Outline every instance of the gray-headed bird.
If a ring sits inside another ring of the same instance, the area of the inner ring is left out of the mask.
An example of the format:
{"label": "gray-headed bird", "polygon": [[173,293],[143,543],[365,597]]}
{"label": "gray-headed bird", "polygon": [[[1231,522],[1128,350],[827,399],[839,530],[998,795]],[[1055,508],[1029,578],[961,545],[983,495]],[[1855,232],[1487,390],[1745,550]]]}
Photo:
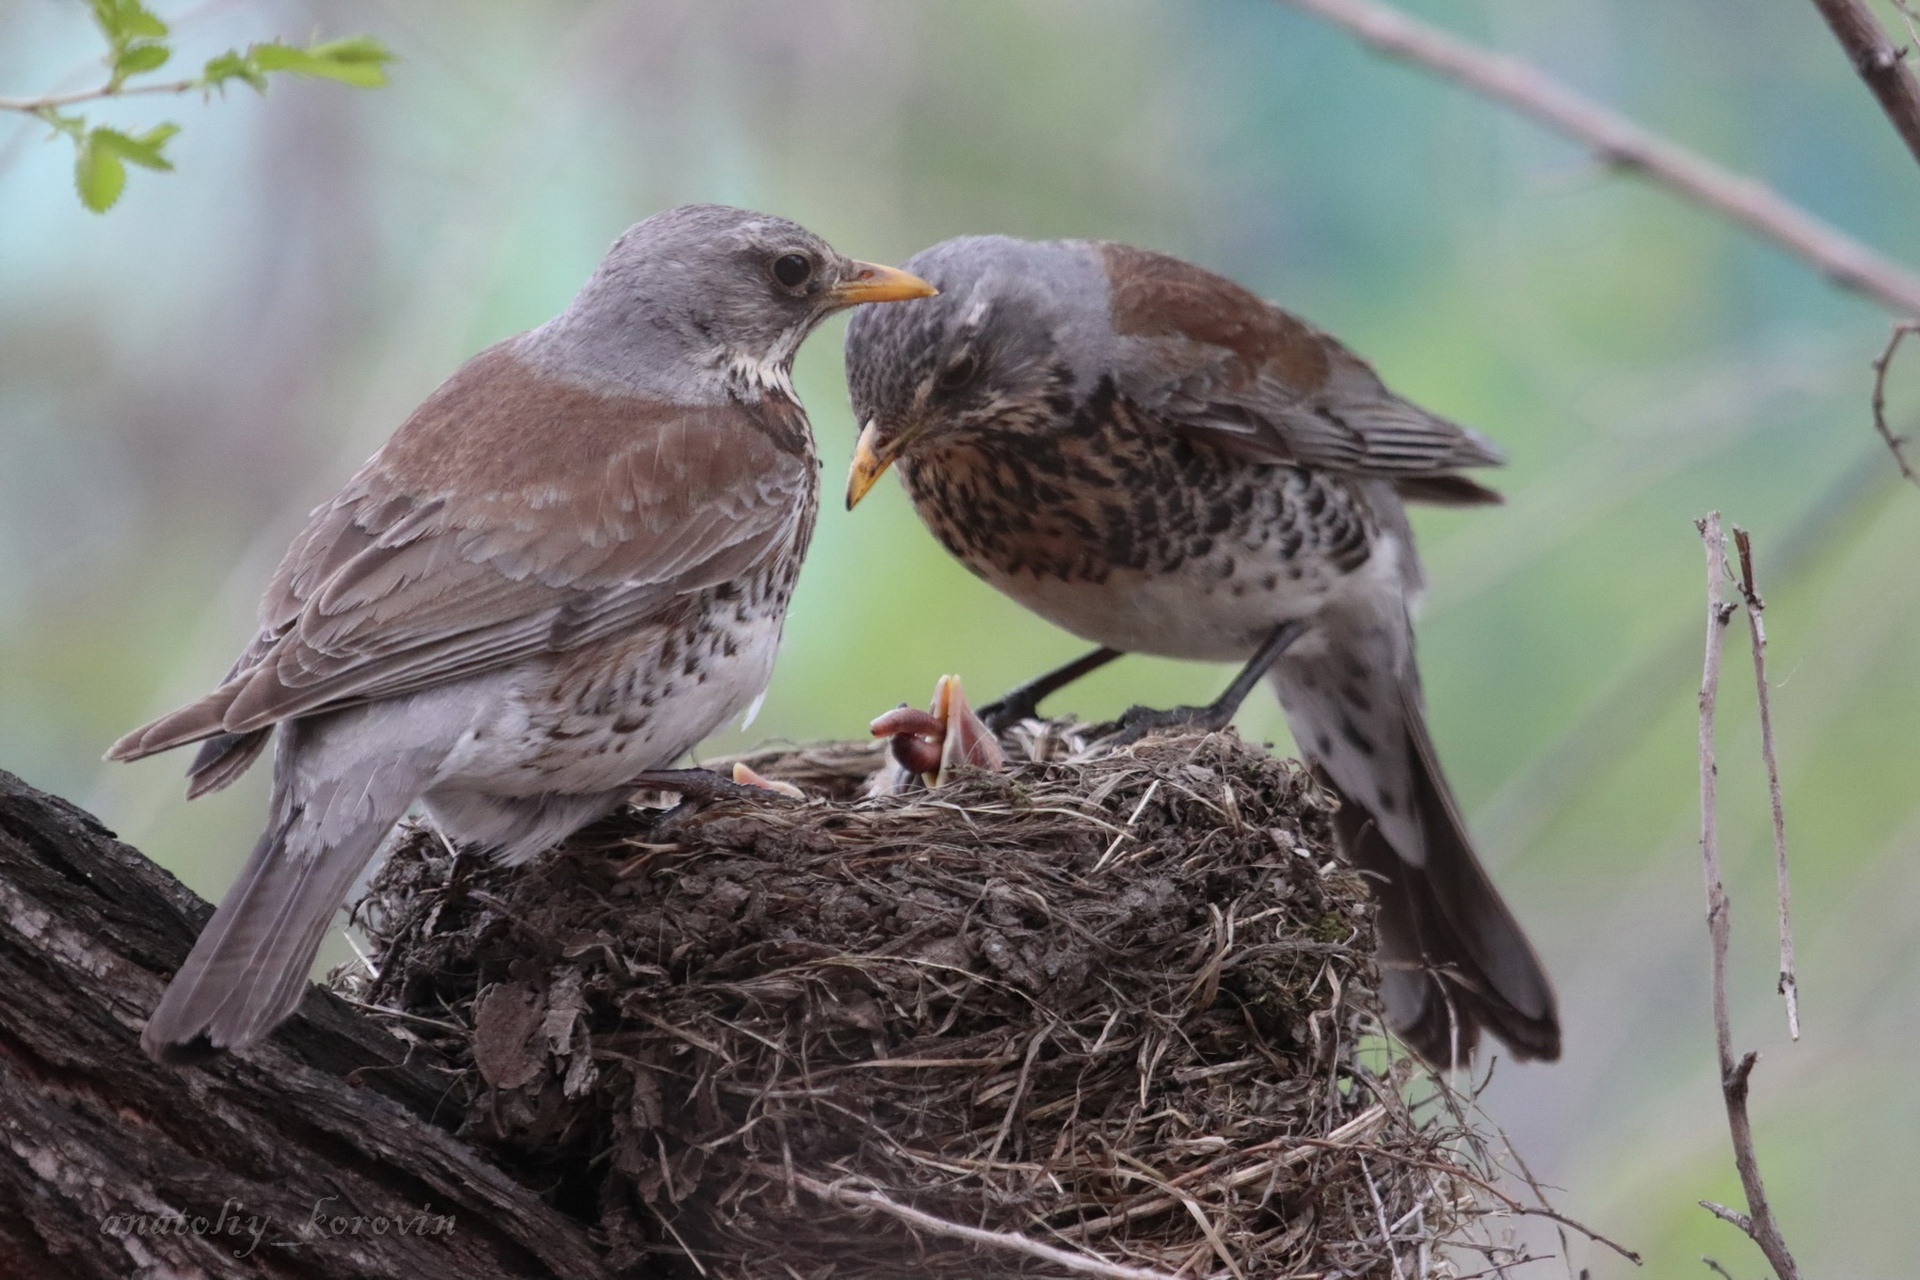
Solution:
{"label": "gray-headed bird", "polygon": [[328,923],[392,826],[418,800],[446,836],[522,861],[617,807],[641,778],[671,763],[764,691],[817,507],[817,459],[809,423],[791,388],[790,367],[801,341],[828,314],[856,303],[916,299],[933,290],[905,272],[850,260],[792,221],[702,204],[661,212],[626,231],[564,313],[476,355],[430,396],[294,540],[262,602],[259,632],[216,691],[115,743],[109,758],[128,760],[196,741],[189,796],[229,784],[273,741],[275,777],[268,828],[144,1029],[146,1051],[166,1061],[256,1043],[295,1008]]}
{"label": "gray-headed bird", "polygon": [[1224,727],[1262,676],[1274,685],[1302,754],[1341,801],[1334,825],[1345,853],[1370,879],[1377,899],[1383,998],[1390,1026],[1425,1059],[1440,1065],[1467,1060],[1484,1028],[1523,1058],[1556,1059],[1561,1040],[1553,990],[1531,946],[1479,863],[1425,726],[1409,611],[1423,584],[1403,502],[1482,503],[1499,498],[1460,472],[1501,460],[1487,440],[1393,395],[1366,363],[1334,339],[1222,277],[1171,257],[1112,243],[969,237],[938,244],[907,264],[941,291],[935,299],[857,314],[847,330],[847,370],[861,433],[848,488],[850,506],[893,464],[915,508],[937,539],[984,581],[1100,649],[981,710],[995,728],[1032,712],[1039,698],[1124,652],[1246,664],[1229,689],[1209,707],[1126,713],[1123,736],[1168,726]]}

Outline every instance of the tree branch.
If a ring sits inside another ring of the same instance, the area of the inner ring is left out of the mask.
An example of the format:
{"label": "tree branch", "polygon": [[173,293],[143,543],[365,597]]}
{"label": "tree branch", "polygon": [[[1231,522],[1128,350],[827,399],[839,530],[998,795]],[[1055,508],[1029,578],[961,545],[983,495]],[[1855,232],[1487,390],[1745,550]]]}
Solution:
{"label": "tree branch", "polygon": [[207,88],[203,78],[189,78],[174,81],[129,85],[111,81],[87,90],[28,99],[0,97],[0,111],[10,111],[34,115],[65,107],[116,98],[149,95],[179,95]]}
{"label": "tree branch", "polygon": [[1766,673],[1766,636],[1763,617],[1764,602],[1757,589],[1750,533],[1736,525],[1733,531],[1740,567],[1739,589],[1747,612],[1757,693],[1762,756],[1768,779],[1771,817],[1775,848],[1780,948],[1778,990],[1784,999],[1791,1038],[1797,1041],[1800,1037],[1791,913],[1790,881],[1782,795],[1771,720],[1770,689]]}
{"label": "tree branch", "polygon": [[1806,261],[1839,286],[1860,293],[1902,316],[1920,315],[1920,275],[1887,258],[1803,210],[1763,184],[1737,174],[1568,89],[1528,63],[1483,50],[1373,0],[1283,0],[1347,30],[1381,52],[1409,60],[1496,99],[1590,146],[1605,163],[1640,171],[1661,184],[1728,217]]}
{"label": "tree branch", "polygon": [[1813,0],[1852,64],[1916,160],[1920,163],[1920,83],[1905,60],[1909,51],[1896,46],[1862,0]]}
{"label": "tree branch", "polygon": [[1701,851],[1706,890],[1712,959],[1712,1000],[1720,1078],[1735,1159],[1750,1213],[1745,1218],[1723,1207],[1703,1202],[1713,1213],[1739,1226],[1760,1247],[1781,1280],[1798,1280],[1798,1270],[1771,1214],[1754,1149],[1748,1107],[1748,1080],[1758,1055],[1749,1052],[1736,1063],[1733,1057],[1725,970],[1730,936],[1729,902],[1720,871],[1717,837],[1717,769],[1714,753],[1714,726],[1725,629],[1736,606],[1725,599],[1726,554],[1719,511],[1695,522],[1703,538],[1707,563],[1708,603],[1703,679],[1699,695],[1699,761],[1701,804]]}
{"label": "tree branch", "polygon": [[1919,487],[1920,479],[1909,463],[1903,450],[1908,438],[1893,432],[1887,421],[1885,407],[1885,389],[1891,362],[1902,341],[1909,335],[1920,330],[1920,322],[1902,321],[1894,324],[1888,343],[1880,355],[1870,364],[1875,373],[1870,401],[1873,425],[1893,456],[1903,477]]}
{"label": "tree branch", "polygon": [[445,1128],[458,1114],[445,1106],[447,1075],[334,996],[311,990],[284,1031],[257,1050],[185,1068],[160,1067],[139,1051],[138,1033],[168,974],[179,968],[211,908],[81,811],[0,772],[0,988],[7,992],[0,1043],[0,1275],[102,1280],[137,1274],[248,1280],[354,1275],[376,1280],[504,1280],[538,1274],[598,1279],[612,1275],[582,1224],[555,1210]]}

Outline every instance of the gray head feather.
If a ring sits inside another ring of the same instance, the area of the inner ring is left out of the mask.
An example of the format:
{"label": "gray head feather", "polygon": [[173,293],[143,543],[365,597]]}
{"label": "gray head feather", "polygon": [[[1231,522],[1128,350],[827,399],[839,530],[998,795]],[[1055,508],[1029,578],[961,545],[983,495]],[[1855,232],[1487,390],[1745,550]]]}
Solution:
{"label": "gray head feather", "polygon": [[975,236],[947,240],[916,255],[905,267],[940,290],[939,296],[891,307],[861,309],[849,324],[846,340],[847,377],[858,421],[878,421],[886,434],[907,433],[935,423],[943,431],[962,432],[975,425],[1005,429],[1010,414],[1030,413],[1051,399],[1085,394],[1109,366],[1113,339],[1108,319],[1108,285],[1095,246],[1085,241],[1030,242],[1002,236]]}
{"label": "gray head feather", "polygon": [[[787,219],[721,205],[699,204],[668,209],[636,224],[619,237],[567,309],[550,322],[516,339],[518,353],[544,370],[580,384],[643,394],[684,403],[708,403],[734,395],[750,399],[771,388],[791,394],[790,365],[803,338],[840,304],[829,292],[854,272],[852,263],[811,232]],[[807,275],[800,285],[783,284],[774,265],[792,254],[806,259]]]}

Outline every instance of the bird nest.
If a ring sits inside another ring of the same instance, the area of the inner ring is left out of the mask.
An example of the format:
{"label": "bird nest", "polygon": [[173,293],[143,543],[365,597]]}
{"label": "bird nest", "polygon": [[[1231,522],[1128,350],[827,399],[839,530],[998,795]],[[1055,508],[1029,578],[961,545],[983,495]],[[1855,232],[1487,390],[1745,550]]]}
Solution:
{"label": "bird nest", "polygon": [[1332,856],[1328,798],[1302,770],[1226,735],[1160,739],[1101,755],[1052,727],[1019,737],[1006,772],[965,771],[942,787],[862,799],[881,749],[861,744],[761,752],[744,759],[758,773],[798,784],[807,796],[727,795],[667,811],[630,807],[530,865],[511,869],[452,852],[427,828],[407,828],[357,913],[373,947],[369,966],[334,979],[444,1064],[463,1133],[601,1233],[613,1264],[636,1276],[852,1278],[1035,1276],[1216,1277],[1469,1275],[1512,1263],[1516,1251],[1492,1245],[1488,1215],[1513,1207],[1469,1109],[1433,1077],[1390,1062],[1379,1035],[1366,885]]}

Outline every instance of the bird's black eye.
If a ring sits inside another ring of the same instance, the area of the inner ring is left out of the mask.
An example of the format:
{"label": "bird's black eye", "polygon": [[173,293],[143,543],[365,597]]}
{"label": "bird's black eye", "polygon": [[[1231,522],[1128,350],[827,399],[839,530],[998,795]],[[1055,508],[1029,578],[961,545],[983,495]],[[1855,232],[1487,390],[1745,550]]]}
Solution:
{"label": "bird's black eye", "polygon": [[797,253],[788,253],[775,260],[772,266],[772,272],[776,280],[781,286],[791,289],[798,288],[807,282],[813,271],[813,264],[805,255]]}
{"label": "bird's black eye", "polygon": [[974,353],[969,351],[945,368],[938,377],[936,384],[937,389],[943,392],[955,392],[967,386],[977,378],[980,370],[980,361]]}

